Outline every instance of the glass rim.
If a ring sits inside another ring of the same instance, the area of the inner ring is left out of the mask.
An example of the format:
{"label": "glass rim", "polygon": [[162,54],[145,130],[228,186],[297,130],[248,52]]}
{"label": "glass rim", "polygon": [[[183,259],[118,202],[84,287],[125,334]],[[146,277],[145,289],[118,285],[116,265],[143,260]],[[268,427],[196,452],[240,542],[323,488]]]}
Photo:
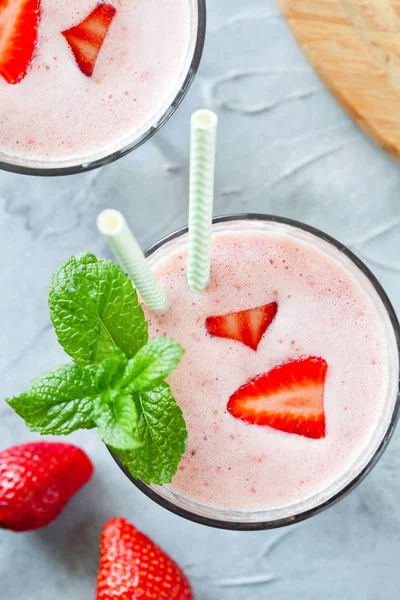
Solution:
{"label": "glass rim", "polygon": [[[21,164],[15,164],[0,158],[0,170],[31,176],[58,176],[78,174],[93,170],[102,167],[115,161],[125,156],[149,140],[162,128],[175,112],[185,97],[197,73],[201,60],[205,43],[207,12],[206,5],[206,0],[194,0],[197,7],[197,26],[196,39],[191,60],[188,66],[187,73],[177,93],[163,114],[140,136],[121,148],[101,158],[86,161],[82,161],[78,164],[69,166],[61,166],[41,167],[39,160],[37,166],[29,166],[22,164],[26,159],[15,159],[21,160]],[[9,156],[12,162],[13,157]],[[26,163],[30,162],[27,158]]]}
{"label": "glass rim", "polygon": [[[363,481],[377,463],[385,450],[393,434],[400,415],[400,377],[398,378],[396,397],[392,414],[384,435],[375,452],[364,467],[353,477],[349,483],[326,500],[318,505],[294,515],[273,520],[256,522],[240,521],[231,521],[197,514],[188,509],[178,506],[168,499],[159,495],[148,485],[142,481],[132,476],[128,470],[116,456],[109,450],[114,460],[123,472],[134,485],[149,498],[162,507],[174,514],[196,523],[219,529],[242,531],[250,531],[274,529],[301,522],[329,508],[346,496]],[[400,369],[400,325],[393,307],[385,291],[375,276],[359,257],[343,244],[328,234],[314,227],[299,221],[279,216],[257,213],[243,213],[220,216],[213,218],[213,224],[235,221],[255,221],[274,222],[290,226],[312,234],[335,247],[356,266],[372,285],[384,307],[392,327],[397,347],[398,364]],[[146,257],[150,256],[165,244],[180,237],[188,232],[189,227],[185,226],[154,243],[145,252]]]}

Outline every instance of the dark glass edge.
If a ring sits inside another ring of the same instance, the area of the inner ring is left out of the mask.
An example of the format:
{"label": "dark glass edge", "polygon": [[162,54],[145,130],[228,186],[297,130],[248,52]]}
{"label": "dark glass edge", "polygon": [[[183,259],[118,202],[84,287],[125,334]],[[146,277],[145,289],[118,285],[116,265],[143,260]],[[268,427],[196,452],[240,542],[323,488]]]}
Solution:
{"label": "dark glass edge", "polygon": [[[333,506],[340,500],[346,496],[364,480],[377,463],[385,450],[394,432],[400,413],[400,381],[399,381],[396,401],[386,433],[379,446],[367,465],[363,469],[349,484],[323,503],[313,508],[295,515],[271,521],[261,522],[234,522],[197,515],[186,509],[178,507],[171,501],[161,497],[146,484],[132,476],[128,470],[110,450],[113,459],[128,478],[139,490],[156,503],[174,514],[196,523],[219,529],[242,531],[250,531],[274,529],[283,527],[303,521]],[[264,214],[250,213],[248,214],[237,214],[215,217],[212,223],[217,223],[241,220],[252,220],[274,222],[286,224],[310,233],[334,246],[355,264],[371,283],[378,294],[386,310],[393,328],[398,348],[399,369],[400,373],[400,325],[393,307],[385,291],[375,276],[370,270],[351,250],[331,236],[314,227],[292,219]],[[145,253],[146,257],[151,255],[164,244],[179,237],[188,232],[188,227],[183,227],[151,245]]]}
{"label": "dark glass edge", "polygon": [[0,170],[30,176],[41,176],[46,177],[72,175],[87,172],[105,166],[122,158],[148,141],[163,127],[176,111],[185,97],[191,85],[198,70],[202,56],[205,42],[207,13],[206,6],[206,0],[197,0],[198,10],[198,21],[196,42],[192,59],[187,75],[180,89],[166,111],[155,124],[138,139],[126,146],[102,158],[75,166],[42,168],[40,167],[26,167],[22,165],[16,165],[0,160]]}

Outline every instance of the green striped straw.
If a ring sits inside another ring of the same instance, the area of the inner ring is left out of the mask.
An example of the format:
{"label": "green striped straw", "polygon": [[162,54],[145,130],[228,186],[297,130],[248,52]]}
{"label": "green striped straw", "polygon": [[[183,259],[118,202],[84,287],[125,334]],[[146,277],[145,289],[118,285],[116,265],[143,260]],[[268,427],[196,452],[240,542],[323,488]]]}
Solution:
{"label": "green striped straw", "polygon": [[160,285],[148,264],[145,257],[127,223],[123,215],[119,211],[112,209],[106,209],[100,213],[97,219],[97,226],[99,231],[107,240],[123,268],[127,273],[149,310],[156,313],[164,311],[166,306],[166,299],[164,291]]}
{"label": "green striped straw", "polygon": [[210,278],[210,266],[211,236],[214,193],[215,160],[216,150],[216,135],[218,118],[214,112],[207,110],[199,110],[192,115],[191,122],[190,188],[189,211],[189,223],[188,264],[187,277],[189,288],[194,291],[202,291],[207,285]]}

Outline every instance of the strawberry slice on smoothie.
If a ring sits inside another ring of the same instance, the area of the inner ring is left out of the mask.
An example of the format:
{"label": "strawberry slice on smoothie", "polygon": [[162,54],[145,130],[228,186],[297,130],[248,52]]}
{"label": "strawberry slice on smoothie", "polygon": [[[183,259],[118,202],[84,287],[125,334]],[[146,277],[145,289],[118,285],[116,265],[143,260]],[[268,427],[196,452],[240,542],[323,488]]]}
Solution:
{"label": "strawberry slice on smoothie", "polygon": [[39,20],[40,4],[40,0],[0,0],[0,74],[8,84],[17,84],[26,76],[32,61],[37,41]]}
{"label": "strawberry slice on smoothie", "polygon": [[62,34],[66,39],[73,53],[78,66],[84,75],[91,77],[99,54],[102,47],[110,26],[117,11],[112,5],[103,3],[98,5],[81,23],[69,29],[62,32]]}
{"label": "strawberry slice on smoothie", "polygon": [[218,337],[227,338],[241,342],[256,351],[263,336],[275,317],[277,312],[278,306],[276,302],[275,302],[251,309],[234,312],[225,315],[208,317],[205,322],[206,329],[210,335]]}
{"label": "strawberry slice on smoothie", "polygon": [[268,426],[278,430],[315,439],[324,438],[326,434],[326,427],[324,407],[324,392],[326,375],[328,366],[325,360],[314,356],[285,363],[264,374],[257,376],[241,387],[230,397],[227,408],[231,415],[249,423],[261,426]]}

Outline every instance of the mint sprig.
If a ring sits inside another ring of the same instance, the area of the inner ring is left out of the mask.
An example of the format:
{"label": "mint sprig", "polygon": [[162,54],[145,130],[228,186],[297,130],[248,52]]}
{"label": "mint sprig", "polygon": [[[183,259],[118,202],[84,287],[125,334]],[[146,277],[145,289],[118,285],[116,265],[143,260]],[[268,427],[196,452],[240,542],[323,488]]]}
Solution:
{"label": "mint sprig", "polygon": [[68,434],[78,429],[96,428],[100,437],[126,465],[132,474],[148,483],[164,484],[171,480],[186,449],[187,432],[182,413],[164,379],[176,368],[183,354],[181,346],[173,340],[160,337],[147,342],[147,324],[135,290],[119,266],[109,260],[98,259],[90,253],[71,257],[54,275],[49,295],[51,317],[60,343],[74,361],[44,374],[34,381],[24,393],[6,401],[24,420],[29,428],[42,434]]}

